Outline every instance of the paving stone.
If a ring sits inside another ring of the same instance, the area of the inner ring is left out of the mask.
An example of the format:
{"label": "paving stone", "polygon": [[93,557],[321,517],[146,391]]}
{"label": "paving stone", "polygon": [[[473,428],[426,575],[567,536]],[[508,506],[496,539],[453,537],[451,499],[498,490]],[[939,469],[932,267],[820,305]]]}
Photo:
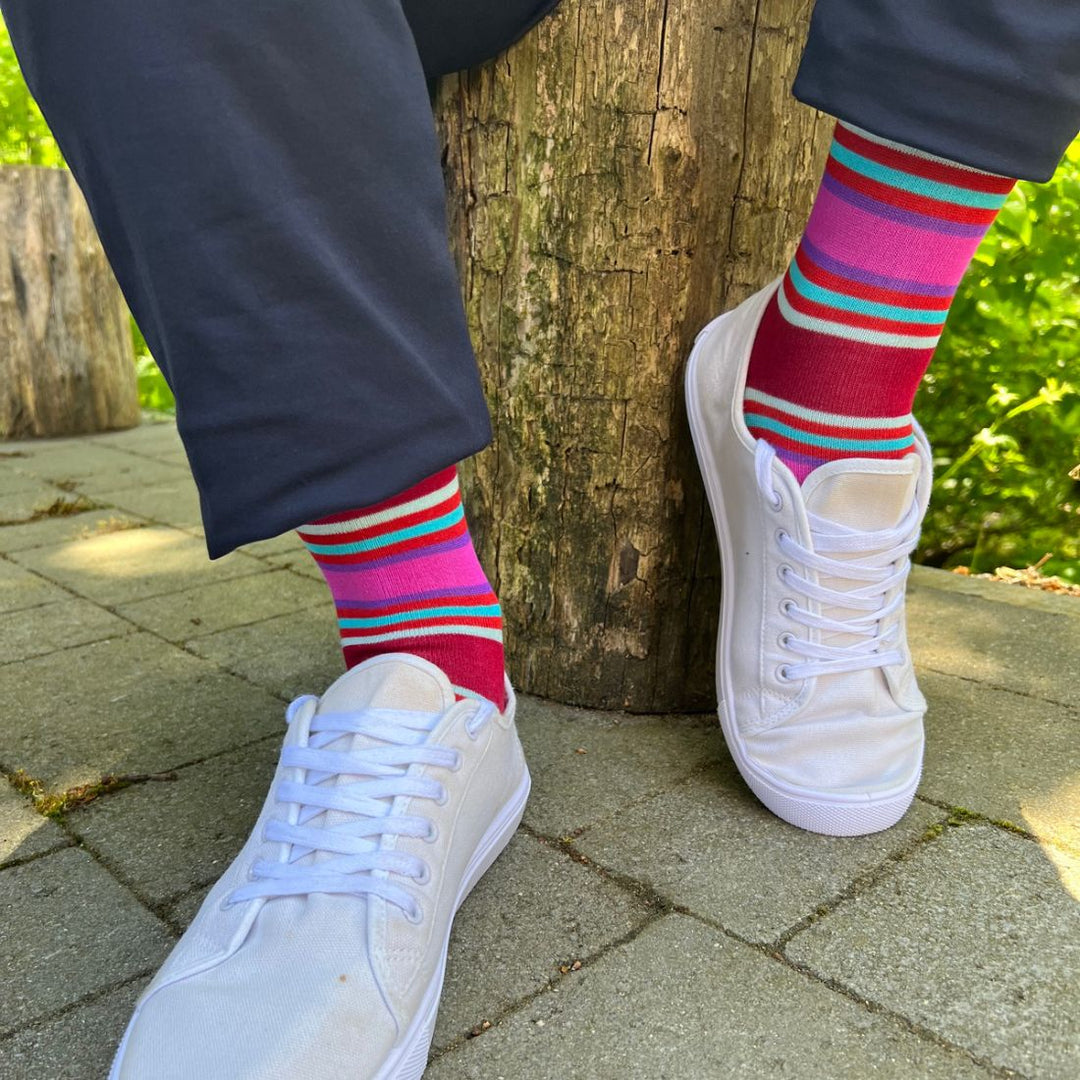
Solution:
{"label": "paving stone", "polygon": [[646,883],[676,904],[713,919],[750,941],[769,943],[849,886],[855,880],[914,843],[933,822],[943,820],[942,811],[917,803],[899,825],[882,833],[856,838],[829,837],[800,830],[776,818],[755,799],[729,764],[706,771],[668,792],[635,805],[582,834],[575,847],[601,865]]}
{"label": "paving stone", "polygon": [[182,592],[121,605],[117,609],[124,617],[172,641],[182,642],[208,634],[317,606],[323,608],[325,617],[333,624],[334,612],[332,601],[325,586],[282,570],[274,570],[188,589]]}
{"label": "paving stone", "polygon": [[564,979],[557,992],[544,993],[496,1027],[436,1060],[425,1074],[425,1080],[609,1080],[618,1077],[700,1080],[707,1077],[827,1077],[831,1080],[967,1080],[985,1076],[965,1055],[924,1041],[887,1016],[874,1014],[750,946],[740,944],[690,918],[672,914],[647,927],[636,939]]}
{"label": "paving stone", "polygon": [[[154,522],[190,532],[201,530],[202,522],[199,498],[193,480],[187,475],[181,474],[164,482],[120,490],[105,489],[94,495],[97,501],[150,520]],[[205,545],[202,546],[204,557],[206,556]]]}
{"label": "paving stone", "polygon": [[24,472],[18,468],[19,456],[12,456],[10,452],[0,450],[0,496],[4,496],[38,490],[44,486],[39,478]]}
{"label": "paving stone", "polygon": [[257,738],[281,733],[282,704],[268,694],[149,634],[138,633],[0,667],[0,698],[5,704],[5,719],[0,728],[0,760],[9,768],[22,767],[56,791],[96,780],[107,774],[157,772],[244,744]]}
{"label": "paving stone", "polygon": [[[68,823],[77,836],[89,844],[117,874],[155,904],[217,879],[240,849],[255,823],[273,775],[282,738],[274,737],[178,771],[175,780],[138,784],[100,799],[68,815]],[[284,719],[279,706],[280,735],[284,736]]]}
{"label": "paving stone", "polygon": [[243,552],[259,558],[276,560],[279,565],[286,561],[294,559],[299,561],[301,557],[314,565],[314,561],[294,530],[276,537],[256,542],[237,549]]}
{"label": "paving stone", "polygon": [[259,555],[275,568],[285,569],[320,582],[324,583],[324,578],[318,566],[308,551],[302,545],[298,547],[289,548],[276,552],[270,552]]}
{"label": "paving stone", "polygon": [[694,771],[728,756],[717,723],[710,717],[644,717],[577,709],[522,695],[519,699],[517,723],[534,783],[524,819],[528,825],[544,835],[561,837],[615,813],[619,809],[677,784]]}
{"label": "paving stone", "polygon": [[7,1033],[94,992],[152,969],[160,963],[172,942],[162,925],[84,851],[70,848],[0,873],[0,967],[5,973],[0,983],[0,1034]]}
{"label": "paving stone", "polygon": [[478,885],[457,916],[452,933],[445,985],[433,1045],[439,1048],[463,1036],[486,1019],[493,1020],[512,1003],[560,978],[559,967],[592,956],[633,932],[655,913],[625,890],[524,833],[518,834]]}
{"label": "paving stone", "polygon": [[35,445],[19,463],[20,471],[54,483],[70,483],[89,494],[99,491],[167,482],[177,479],[183,472],[179,467],[125,452],[92,440],[68,440],[63,442],[48,442]]}
{"label": "paving stone", "polygon": [[126,529],[142,527],[147,522],[117,509],[101,509],[78,514],[47,518],[27,523],[0,528],[0,552],[14,552],[39,547],[64,544]]}
{"label": "paving stone", "polygon": [[179,897],[163,909],[163,917],[180,932],[187,929],[209,891],[213,883],[199,887]]}
{"label": "paving stone", "polygon": [[79,542],[15,552],[11,559],[90,599],[112,605],[180,591],[246,574],[267,571],[261,561],[236,553],[210,563],[202,541],[174,528],[157,526],[99,535]]}
{"label": "paving stone", "polygon": [[[988,825],[950,829],[890,875],[792,940],[787,954],[813,970],[941,1034],[944,1038],[999,1066],[1031,1076],[1062,1078],[1080,1076],[1080,1049],[1075,1008],[1080,995],[1080,889],[1072,896],[1036,844]],[[1075,880],[1080,885],[1080,860],[1074,860]]]}
{"label": "paving stone", "polygon": [[291,698],[308,693],[321,694],[344,670],[336,623],[331,609],[302,610],[248,626],[235,628],[193,639],[187,646],[194,652],[284,698]]}
{"label": "paving stone", "polygon": [[1047,590],[1025,587],[1002,581],[965,575],[926,566],[913,565],[909,580],[909,599],[919,594],[918,603],[922,600],[921,593],[928,589],[963,596],[970,596],[987,601],[1080,618],[1080,604],[1075,603],[1076,598],[1053,593]]}
{"label": "paving stone", "polygon": [[20,490],[4,493],[0,492],[0,527],[8,527],[37,519],[57,503],[75,505],[80,496],[66,492],[37,480],[32,480],[33,486],[24,487]]}
{"label": "paving stone", "polygon": [[97,441],[101,444],[134,453],[155,456],[183,452],[183,446],[175,422],[171,420],[165,421],[145,421],[137,427],[121,432],[111,433],[98,437]]}
{"label": "paving stone", "polygon": [[927,755],[920,793],[927,797],[1023,827],[1040,837],[1080,852],[1080,778],[1076,766],[1076,748],[1080,741],[1080,713],[1034,698],[998,690],[955,677],[924,673],[919,681],[929,701]]}
{"label": "paving stone", "polygon": [[68,598],[69,594],[53,583],[0,557],[0,612],[13,612],[35,607],[49,602]]}
{"label": "paving stone", "polygon": [[149,979],[141,978],[49,1020],[25,1029],[0,1043],[0,1074],[7,1080],[99,1080],[105,1077],[138,997]]}
{"label": "paving stone", "polygon": [[39,814],[32,808],[28,799],[9,785],[4,778],[0,776],[0,867],[12,862],[38,855],[53,848],[69,843],[68,839],[56,823]]}
{"label": "paving stone", "polygon": [[1077,708],[1078,700],[1075,678],[1075,659],[1080,651],[1080,602],[1074,597],[1054,596],[1056,610],[990,602],[980,596],[915,585],[909,592],[909,625],[918,627],[918,632],[910,635],[912,654],[918,668],[959,676]]}
{"label": "paving stone", "polygon": [[34,608],[32,612],[19,611],[0,615],[0,664],[5,664],[92,642],[123,635],[133,631],[131,625],[89,601],[72,597]]}

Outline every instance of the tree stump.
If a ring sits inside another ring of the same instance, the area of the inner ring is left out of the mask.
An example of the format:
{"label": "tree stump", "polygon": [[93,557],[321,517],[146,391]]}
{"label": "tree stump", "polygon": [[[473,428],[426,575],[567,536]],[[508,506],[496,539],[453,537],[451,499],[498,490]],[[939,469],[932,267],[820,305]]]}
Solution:
{"label": "tree stump", "polygon": [[0,221],[8,257],[0,261],[0,439],[79,434],[135,426],[140,420],[131,330],[127,309],[101,247],[83,197],[68,171],[34,166],[0,167]]}
{"label": "tree stump", "polygon": [[449,193],[449,214],[470,322],[494,420],[495,442],[462,470],[471,526],[504,605],[511,676],[522,690],[572,703],[641,711],[708,710],[715,706],[714,647],[720,585],[716,544],[687,429],[682,394],[682,368],[698,329],[780,272],[806,219],[828,144],[832,122],[789,97],[812,5],[805,0],[565,0],[559,9],[498,61],[444,81],[437,104]]}

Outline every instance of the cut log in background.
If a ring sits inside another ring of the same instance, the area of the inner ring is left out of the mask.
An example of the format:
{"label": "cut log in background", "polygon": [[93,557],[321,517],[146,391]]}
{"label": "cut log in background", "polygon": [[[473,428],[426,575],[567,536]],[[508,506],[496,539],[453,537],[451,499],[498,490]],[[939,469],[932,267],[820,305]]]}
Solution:
{"label": "cut log in background", "polygon": [[127,309],[101,246],[82,195],[67,170],[30,166],[0,167],[0,230],[8,255],[0,261],[0,440],[49,435],[72,435],[134,426],[140,421],[132,338]]}
{"label": "cut log in background", "polygon": [[450,219],[467,309],[495,425],[495,442],[462,470],[470,519],[483,561],[504,601],[510,673],[521,689],[572,703],[637,710],[709,709],[714,706],[713,655],[720,581],[712,527],[687,432],[681,390],[682,368],[696,332],[711,318],[764,284],[782,268],[806,219],[828,143],[832,123],[789,96],[812,4],[804,0],[565,0],[560,8],[498,61],[444,81],[437,105],[449,192]]}

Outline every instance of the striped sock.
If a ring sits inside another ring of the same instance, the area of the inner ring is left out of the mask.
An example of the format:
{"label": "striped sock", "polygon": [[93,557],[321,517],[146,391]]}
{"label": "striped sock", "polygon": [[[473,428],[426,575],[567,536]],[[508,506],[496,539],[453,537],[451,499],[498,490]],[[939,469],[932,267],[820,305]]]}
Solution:
{"label": "striped sock", "polygon": [[774,298],[768,303],[752,351],[744,400],[744,417],[753,436],[768,440],[801,482],[818,465],[841,458],[897,458],[913,450],[911,410],[917,388],[939,339],[955,291],[979,243],[1012,188],[1015,181],[968,168],[838,123],[822,182],[802,240]]}
{"label": "striped sock", "polygon": [[482,696],[505,708],[501,606],[477,559],[464,515],[456,468],[450,467],[389,500],[361,509],[336,514],[301,527],[298,532],[326,578],[335,602],[346,665],[350,668],[378,654],[405,651],[429,660],[445,671],[459,696]]}

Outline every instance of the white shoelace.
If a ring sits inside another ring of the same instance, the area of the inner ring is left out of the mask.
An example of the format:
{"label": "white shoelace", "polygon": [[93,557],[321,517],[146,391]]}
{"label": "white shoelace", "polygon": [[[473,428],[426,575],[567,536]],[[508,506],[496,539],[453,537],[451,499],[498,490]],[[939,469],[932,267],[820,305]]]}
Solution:
{"label": "white shoelace", "polygon": [[[823,633],[842,633],[856,638],[849,644],[827,644],[785,633],[781,639],[784,648],[806,660],[781,666],[781,678],[793,681],[823,675],[844,673],[892,665],[904,661],[899,645],[900,620],[892,618],[904,606],[904,584],[910,570],[909,556],[919,539],[920,511],[915,501],[895,528],[868,532],[851,528],[807,512],[813,549],[805,547],[782,530],[775,540],[784,556],[822,577],[866,583],[840,590],[806,579],[785,563],[780,570],[781,578],[794,592],[827,608],[853,609],[856,614],[839,618],[818,614],[789,599],[783,606],[784,614],[794,622]],[[759,490],[777,509],[783,499],[773,484],[772,464],[777,452],[765,439],[757,440],[754,469]],[[864,558],[830,559],[829,555],[864,555]]]}
{"label": "white shoelace", "polygon": [[[279,781],[275,793],[276,801],[297,806],[289,821],[274,818],[267,824],[265,839],[284,845],[280,861],[258,860],[251,869],[252,882],[235,890],[228,899],[229,905],[255,899],[323,893],[378,896],[399,907],[410,921],[419,922],[423,915],[415,896],[389,876],[405,877],[421,885],[430,880],[430,865],[415,854],[380,849],[379,839],[386,834],[437,840],[435,823],[421,815],[392,813],[395,796],[403,796],[444,804],[449,795],[444,785],[431,777],[407,775],[411,765],[427,765],[455,771],[462,765],[458,750],[425,743],[428,735],[446,715],[372,708],[356,713],[326,713],[313,716],[307,746],[286,746],[281,757],[283,766],[305,770],[303,781]],[[484,701],[464,725],[473,738],[494,713],[494,706]],[[345,736],[359,734],[381,743],[343,752],[327,746]],[[317,699],[303,696],[290,705],[286,716],[291,724],[304,707],[315,709]],[[309,824],[318,815],[335,811],[349,816],[341,822]],[[336,783],[338,776],[358,777],[347,783]]]}

